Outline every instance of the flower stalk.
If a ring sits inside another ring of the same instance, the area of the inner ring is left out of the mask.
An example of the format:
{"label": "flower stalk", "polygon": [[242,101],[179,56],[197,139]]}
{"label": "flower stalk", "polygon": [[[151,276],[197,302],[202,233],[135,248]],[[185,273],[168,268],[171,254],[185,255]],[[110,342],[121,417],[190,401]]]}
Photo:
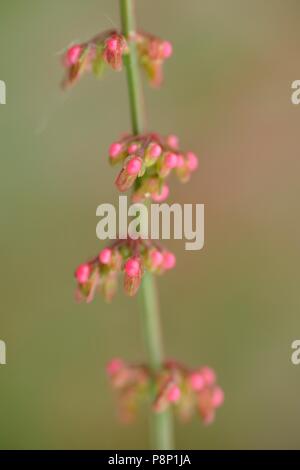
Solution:
{"label": "flower stalk", "polygon": [[[136,47],[136,43],[133,39],[136,31],[134,5],[134,0],[120,0],[120,7],[122,32],[128,43],[129,47],[129,52],[124,58],[124,62],[126,70],[130,108],[132,132],[136,135],[141,134],[144,130],[141,90]],[[142,288],[143,306],[142,319],[144,334],[147,350],[149,364],[153,373],[159,372],[163,361],[163,351],[159,307],[158,298],[156,286],[153,277],[152,273],[145,273],[142,283]],[[152,445],[153,449],[162,450],[169,450],[173,448],[173,430],[171,410],[169,409],[160,413],[151,412],[151,431]],[[156,393],[155,384],[153,384],[153,399]]]}

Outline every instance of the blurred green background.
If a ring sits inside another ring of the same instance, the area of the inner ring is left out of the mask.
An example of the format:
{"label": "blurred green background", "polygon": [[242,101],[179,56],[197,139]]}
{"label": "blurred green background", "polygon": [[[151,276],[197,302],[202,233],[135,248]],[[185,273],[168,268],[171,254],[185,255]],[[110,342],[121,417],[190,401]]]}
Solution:
{"label": "blurred green background", "polygon": [[[187,186],[173,181],[171,201],[206,203],[206,248],[198,252],[185,252],[183,242],[168,243],[178,256],[177,269],[159,280],[166,354],[194,366],[207,363],[216,369],[227,398],[213,425],[205,428],[197,417],[187,424],[175,423],[178,449],[299,448],[300,406],[300,367],[290,364],[291,342],[300,337],[299,294],[299,170],[299,137],[300,107],[291,105],[291,82],[300,78],[300,2],[296,0],[150,0],[137,0],[139,26],[174,42],[174,55],[165,67],[165,85],[159,92],[145,87],[149,128],[164,133],[179,133],[183,147],[195,150],[200,156],[200,169]],[[0,338],[7,343],[7,366],[0,366],[0,447],[8,449],[49,448],[147,448],[148,428],[146,409],[129,428],[117,422],[114,400],[103,369],[110,358],[119,355],[131,361],[145,360],[138,301],[126,298],[121,291],[111,305],[106,305],[100,296],[90,305],[77,305],[73,299],[75,265],[97,252],[102,245],[95,237],[96,207],[103,202],[118,202],[113,182],[115,171],[107,165],[106,155],[109,144],[130,128],[125,74],[108,72],[102,82],[88,76],[66,95],[58,88],[63,74],[59,54],[71,41],[86,40],[99,31],[119,24],[117,0],[2,0],[0,22],[0,77],[7,85],[7,106],[0,106],[1,184],[1,301]]]}

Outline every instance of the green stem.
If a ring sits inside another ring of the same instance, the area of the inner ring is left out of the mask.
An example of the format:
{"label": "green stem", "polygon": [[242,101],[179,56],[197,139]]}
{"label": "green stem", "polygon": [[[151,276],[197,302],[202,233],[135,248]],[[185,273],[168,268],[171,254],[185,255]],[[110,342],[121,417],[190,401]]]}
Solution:
{"label": "green stem", "polygon": [[[122,26],[122,31],[128,42],[129,48],[129,53],[124,58],[124,62],[126,67],[132,127],[133,134],[138,134],[142,133],[144,129],[141,94],[141,89],[135,40],[132,40],[136,30],[135,25],[134,0],[119,0]],[[142,288],[144,306],[142,319],[145,339],[149,361],[150,368],[154,374],[160,370],[163,360],[163,353],[160,322],[159,308],[156,287],[153,277],[150,273],[146,273],[143,278]],[[162,450],[169,450],[173,448],[173,426],[171,413],[169,410],[161,413],[152,413],[151,419],[152,423],[152,435],[153,449]],[[155,384],[153,384],[152,398],[154,398],[155,392]]]}

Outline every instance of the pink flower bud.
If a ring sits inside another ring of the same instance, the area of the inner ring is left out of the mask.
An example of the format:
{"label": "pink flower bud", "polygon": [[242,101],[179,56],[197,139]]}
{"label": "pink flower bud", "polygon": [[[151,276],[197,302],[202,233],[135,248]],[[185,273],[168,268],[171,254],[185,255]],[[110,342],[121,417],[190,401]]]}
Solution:
{"label": "pink flower bud", "polygon": [[110,148],[109,149],[109,155],[112,159],[113,158],[117,157],[120,153],[122,149],[122,145],[118,142],[111,144]]}
{"label": "pink flower bud", "polygon": [[107,248],[105,248],[100,252],[99,257],[100,262],[105,265],[109,264],[111,261],[112,256],[112,252],[111,249]]}
{"label": "pink flower bud", "polygon": [[123,36],[115,34],[107,39],[105,45],[103,53],[103,58],[107,64],[108,64],[115,70],[121,70],[122,66],[122,56],[125,51],[126,47],[126,42]]}
{"label": "pink flower bud", "polygon": [[118,46],[118,40],[116,38],[112,37],[113,38],[109,38],[106,42],[106,45],[108,49],[112,52],[115,52],[117,50]]}
{"label": "pink flower bud", "polygon": [[188,168],[192,171],[195,171],[198,167],[198,160],[197,156],[193,153],[192,152],[188,152],[186,155]]}
{"label": "pink flower bud", "polygon": [[162,263],[164,258],[162,254],[159,250],[153,250],[150,254],[151,264],[154,269],[158,268]]}
{"label": "pink flower bud", "polygon": [[199,391],[203,389],[205,385],[205,382],[203,377],[201,373],[197,372],[192,372],[189,377],[189,381],[191,388],[195,391]]}
{"label": "pink flower bud", "polygon": [[138,148],[138,144],[134,144],[136,143],[132,144],[128,147],[128,154],[132,154],[136,152]]}
{"label": "pink flower bud", "polygon": [[167,396],[168,401],[173,403],[178,401],[180,399],[181,393],[181,392],[178,386],[176,385],[172,385],[168,391]]}
{"label": "pink flower bud", "polygon": [[169,195],[169,188],[167,184],[164,184],[160,192],[155,192],[151,194],[153,201],[157,202],[161,202],[167,199]]}
{"label": "pink flower bud", "polygon": [[220,407],[223,404],[224,400],[224,394],[223,390],[219,387],[215,387],[213,391],[211,400],[213,407],[218,408],[216,407]]}
{"label": "pink flower bud", "polygon": [[164,158],[164,162],[165,166],[169,169],[172,169],[176,167],[177,165],[177,155],[174,153],[167,153]]}
{"label": "pink flower bud", "polygon": [[176,264],[176,259],[175,255],[171,252],[166,251],[163,255],[163,268],[167,270],[174,268]]}
{"label": "pink flower bud", "polygon": [[173,53],[173,49],[172,44],[168,41],[164,41],[162,44],[162,50],[163,56],[165,59],[169,58],[172,54]]}
{"label": "pink flower bud", "polygon": [[76,64],[80,56],[82,51],[82,47],[79,45],[75,45],[71,47],[67,50],[65,61],[67,67],[69,67]]}
{"label": "pink flower bud", "polygon": [[174,149],[178,149],[179,145],[179,138],[175,135],[169,135],[166,140],[167,140],[167,144]]}
{"label": "pink flower bud", "polygon": [[177,168],[182,168],[184,166],[185,162],[185,161],[182,155],[178,154],[180,155],[177,155]]}
{"label": "pink flower bud", "polygon": [[90,274],[90,268],[89,264],[85,263],[87,264],[81,264],[77,269],[75,275],[77,280],[79,284],[83,284],[87,282],[89,278]]}
{"label": "pink flower bud", "polygon": [[124,268],[127,275],[131,278],[139,276],[140,272],[140,264],[138,260],[133,258],[131,258],[127,260],[127,261]]}
{"label": "pink flower bud", "polygon": [[206,385],[210,386],[214,384],[216,380],[216,376],[214,370],[209,367],[204,367],[201,369],[201,373]]}
{"label": "pink flower bud", "polygon": [[122,360],[123,359],[115,358],[114,358],[107,364],[106,368],[107,374],[111,376],[116,374],[117,373],[123,368],[124,364]]}
{"label": "pink flower bud", "polygon": [[138,174],[140,171],[142,166],[142,162],[141,158],[137,157],[132,157],[127,164],[126,169],[128,174],[133,176]]}
{"label": "pink flower bud", "polygon": [[149,154],[152,158],[157,158],[161,155],[162,151],[160,145],[154,143],[150,145]]}

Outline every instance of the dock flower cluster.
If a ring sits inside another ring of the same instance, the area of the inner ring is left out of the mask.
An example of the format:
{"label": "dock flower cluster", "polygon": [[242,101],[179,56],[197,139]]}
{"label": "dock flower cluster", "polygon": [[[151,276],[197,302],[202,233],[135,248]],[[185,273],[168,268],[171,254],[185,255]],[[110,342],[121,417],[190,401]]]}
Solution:
{"label": "dock flower cluster", "polygon": [[[97,77],[101,77],[106,66],[110,67],[116,71],[120,71],[122,68],[124,54],[128,53],[128,45],[124,36],[116,30],[109,30],[98,35],[86,42],[73,44],[68,48],[63,57],[63,64],[66,70],[66,76],[63,82],[63,86],[67,87],[75,83],[84,73],[91,72]],[[146,33],[138,33],[130,39],[136,42],[140,65],[145,70],[151,85],[158,87],[162,82],[162,66],[164,61],[172,55],[172,47],[171,43]]]}
{"label": "dock flower cluster", "polygon": [[217,384],[216,375],[213,369],[207,366],[191,369],[174,360],[166,361],[161,370],[154,375],[146,365],[131,365],[119,358],[115,358],[107,364],[107,373],[113,388],[117,392],[121,418],[126,421],[130,421],[135,417],[139,403],[151,400],[153,411],[159,413],[165,411],[168,407],[172,406],[181,419],[185,421],[191,418],[196,410],[205,425],[212,423],[215,417],[216,410],[224,403],[224,392]]}
{"label": "dock flower cluster", "polygon": [[84,43],[73,44],[72,46],[68,48],[63,58],[63,63],[66,70],[66,76],[63,82],[63,86],[67,87],[75,83],[84,74],[90,72],[99,77],[101,77],[106,66],[110,66],[113,70],[120,71],[122,68],[123,55],[128,51],[127,43],[123,35],[120,34],[116,31],[107,31]]}
{"label": "dock flower cluster", "polygon": [[111,144],[109,151],[109,160],[112,165],[121,164],[122,168],[117,177],[115,183],[120,192],[124,192],[133,187],[132,201],[137,202],[141,202],[150,197],[154,202],[161,202],[168,198],[169,194],[169,186],[166,181],[171,173],[174,172],[181,182],[186,182],[190,179],[191,175],[198,167],[198,158],[192,151],[181,151],[179,144],[179,140],[177,136],[171,135],[164,137],[157,133],[151,133],[143,135],[126,135],[117,141]]}
{"label": "dock flower cluster", "polygon": [[119,240],[109,247],[102,249],[98,256],[89,261],[78,266],[75,272],[75,276],[77,283],[76,298],[80,301],[85,300],[87,303],[92,301],[98,289],[102,294],[107,302],[111,301],[115,294],[117,289],[118,279],[119,274],[123,274],[123,284],[125,293],[129,296],[134,296],[137,292],[141,283],[145,269],[155,274],[161,274],[175,267],[176,261],[175,255],[171,252],[166,250],[158,244],[148,240],[139,239],[135,240],[129,238],[124,240]]}

